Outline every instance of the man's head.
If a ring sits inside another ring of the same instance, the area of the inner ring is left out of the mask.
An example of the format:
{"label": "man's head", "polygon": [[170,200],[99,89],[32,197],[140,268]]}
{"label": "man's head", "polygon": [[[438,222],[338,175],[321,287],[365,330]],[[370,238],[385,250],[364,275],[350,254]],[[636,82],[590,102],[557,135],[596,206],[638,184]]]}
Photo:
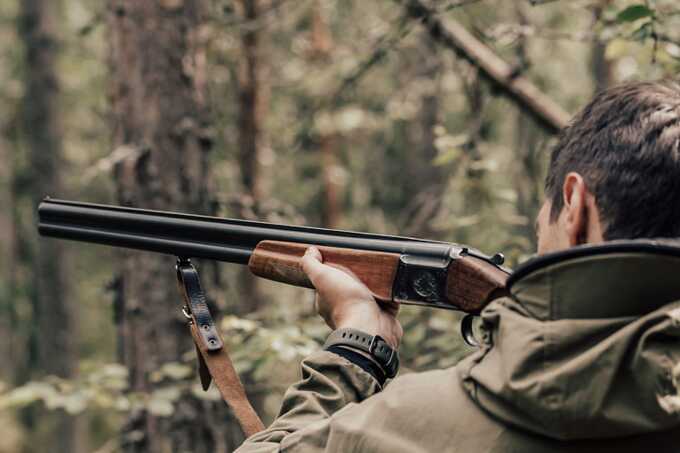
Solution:
{"label": "man's head", "polygon": [[537,218],[538,252],[543,253],[586,243],[596,243],[605,240],[642,238],[680,238],[680,83],[671,81],[623,84],[600,93],[583,109],[563,131],[552,153],[545,186],[546,200]]}

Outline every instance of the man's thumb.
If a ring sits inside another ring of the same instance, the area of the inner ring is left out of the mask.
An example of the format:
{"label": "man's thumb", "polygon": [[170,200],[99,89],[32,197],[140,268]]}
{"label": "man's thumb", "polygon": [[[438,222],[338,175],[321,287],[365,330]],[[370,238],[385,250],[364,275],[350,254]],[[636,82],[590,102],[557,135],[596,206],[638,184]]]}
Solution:
{"label": "man's thumb", "polygon": [[301,260],[301,265],[302,269],[309,278],[313,285],[318,277],[323,271],[325,266],[322,263],[322,256],[319,250],[315,247],[309,247],[306,251]]}

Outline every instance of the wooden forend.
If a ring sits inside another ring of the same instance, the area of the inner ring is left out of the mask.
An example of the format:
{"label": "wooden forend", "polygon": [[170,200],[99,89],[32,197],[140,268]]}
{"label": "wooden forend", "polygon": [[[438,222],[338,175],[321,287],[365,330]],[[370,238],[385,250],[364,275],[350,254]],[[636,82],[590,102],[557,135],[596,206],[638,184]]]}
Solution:
{"label": "wooden forend", "polygon": [[[378,301],[389,303],[393,300],[392,295],[392,289],[400,258],[399,254],[342,248],[316,246],[321,253],[324,263],[350,273],[366,285]],[[314,288],[301,267],[300,259],[311,245],[298,243],[274,241],[261,241],[253,252],[249,261],[248,266],[253,274],[268,279],[303,287]]]}

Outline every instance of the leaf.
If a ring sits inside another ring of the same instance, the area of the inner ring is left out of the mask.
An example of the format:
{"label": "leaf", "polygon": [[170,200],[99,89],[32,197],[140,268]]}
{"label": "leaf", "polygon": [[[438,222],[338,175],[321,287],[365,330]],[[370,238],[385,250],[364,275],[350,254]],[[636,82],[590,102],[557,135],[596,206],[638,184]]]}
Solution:
{"label": "leaf", "polygon": [[336,120],[337,128],[342,132],[347,133],[362,126],[364,122],[365,116],[364,111],[356,107],[346,107],[336,114]]}
{"label": "leaf", "polygon": [[193,396],[199,399],[207,401],[221,401],[222,397],[217,388],[214,384],[209,387],[207,391],[204,391],[201,386],[197,382],[191,386],[190,390]]}
{"label": "leaf", "polygon": [[651,22],[645,22],[638,28],[632,33],[632,38],[637,41],[644,42],[647,38],[651,36],[652,32],[652,26]]}
{"label": "leaf", "polygon": [[463,152],[461,147],[469,141],[469,138],[467,134],[461,134],[453,136],[445,134],[437,137],[433,143],[439,152],[437,156],[434,158],[433,163],[436,166],[440,166],[448,164],[456,160]]}
{"label": "leaf", "polygon": [[245,332],[252,332],[258,329],[259,325],[258,323],[244,318],[240,318],[235,316],[225,316],[221,322],[221,329],[226,331],[237,330],[241,330]]}
{"label": "leaf", "polygon": [[78,392],[73,394],[66,396],[63,401],[63,407],[66,412],[71,415],[76,415],[84,411],[87,407],[88,403],[88,399],[87,395],[81,392]]}
{"label": "leaf", "polygon": [[172,415],[174,411],[174,407],[173,402],[178,400],[181,395],[181,391],[175,387],[170,386],[153,391],[146,405],[147,409],[154,415],[162,417]]}
{"label": "leaf", "polygon": [[25,385],[14,389],[0,397],[0,409],[25,406],[43,398],[43,397],[51,388],[49,385],[35,382],[30,382]]}
{"label": "leaf", "polygon": [[88,382],[92,385],[116,391],[117,390],[125,390],[128,386],[128,377],[129,373],[126,367],[122,365],[113,363],[109,363],[101,366],[94,372],[88,376]]}
{"label": "leaf", "polygon": [[151,414],[157,416],[162,417],[166,417],[172,415],[174,411],[174,407],[171,401],[160,398],[151,398],[147,405],[147,408]]}
{"label": "leaf", "polygon": [[619,12],[616,19],[618,23],[628,22],[632,22],[639,19],[647,17],[651,17],[654,15],[654,11],[642,4],[630,6]]}
{"label": "leaf", "polygon": [[177,362],[169,362],[164,364],[163,364],[160,370],[163,375],[168,378],[172,380],[181,380],[186,378],[190,376],[193,372],[192,368],[184,364]]}
{"label": "leaf", "polygon": [[628,42],[622,39],[613,39],[607,44],[605,52],[605,58],[608,60],[615,60],[621,58],[629,53]]}
{"label": "leaf", "polygon": [[181,396],[181,389],[177,386],[167,386],[154,390],[152,393],[152,399],[163,399],[172,402],[177,401]]}
{"label": "leaf", "polygon": [[454,147],[448,149],[445,151],[440,151],[433,161],[433,165],[438,166],[443,166],[448,164],[454,161],[463,153],[461,148]]}

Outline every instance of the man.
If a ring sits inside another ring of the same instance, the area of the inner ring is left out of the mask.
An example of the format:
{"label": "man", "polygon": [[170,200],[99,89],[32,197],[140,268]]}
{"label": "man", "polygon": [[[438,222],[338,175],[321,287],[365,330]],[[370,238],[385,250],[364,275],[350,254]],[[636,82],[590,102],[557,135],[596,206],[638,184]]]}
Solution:
{"label": "man", "polygon": [[[360,347],[337,344],[338,333],[331,336],[334,344],[302,361],[302,380],[287,390],[279,416],[268,429],[248,439],[238,452],[356,452],[491,452],[680,451],[680,418],[672,403],[674,394],[673,369],[680,361],[680,247],[674,241],[649,241],[640,238],[680,238],[680,83],[668,82],[626,84],[598,94],[562,133],[552,153],[546,185],[546,200],[537,218],[538,257],[519,268],[509,280],[510,296],[491,303],[482,313],[484,336],[481,348],[451,369],[403,375],[384,387],[385,363]],[[403,333],[395,313],[378,307],[367,289],[348,274],[323,264],[323,257],[313,248],[303,257],[303,267],[319,293],[317,310],[331,328],[341,333],[362,331],[368,337],[378,335],[396,349]]]}

